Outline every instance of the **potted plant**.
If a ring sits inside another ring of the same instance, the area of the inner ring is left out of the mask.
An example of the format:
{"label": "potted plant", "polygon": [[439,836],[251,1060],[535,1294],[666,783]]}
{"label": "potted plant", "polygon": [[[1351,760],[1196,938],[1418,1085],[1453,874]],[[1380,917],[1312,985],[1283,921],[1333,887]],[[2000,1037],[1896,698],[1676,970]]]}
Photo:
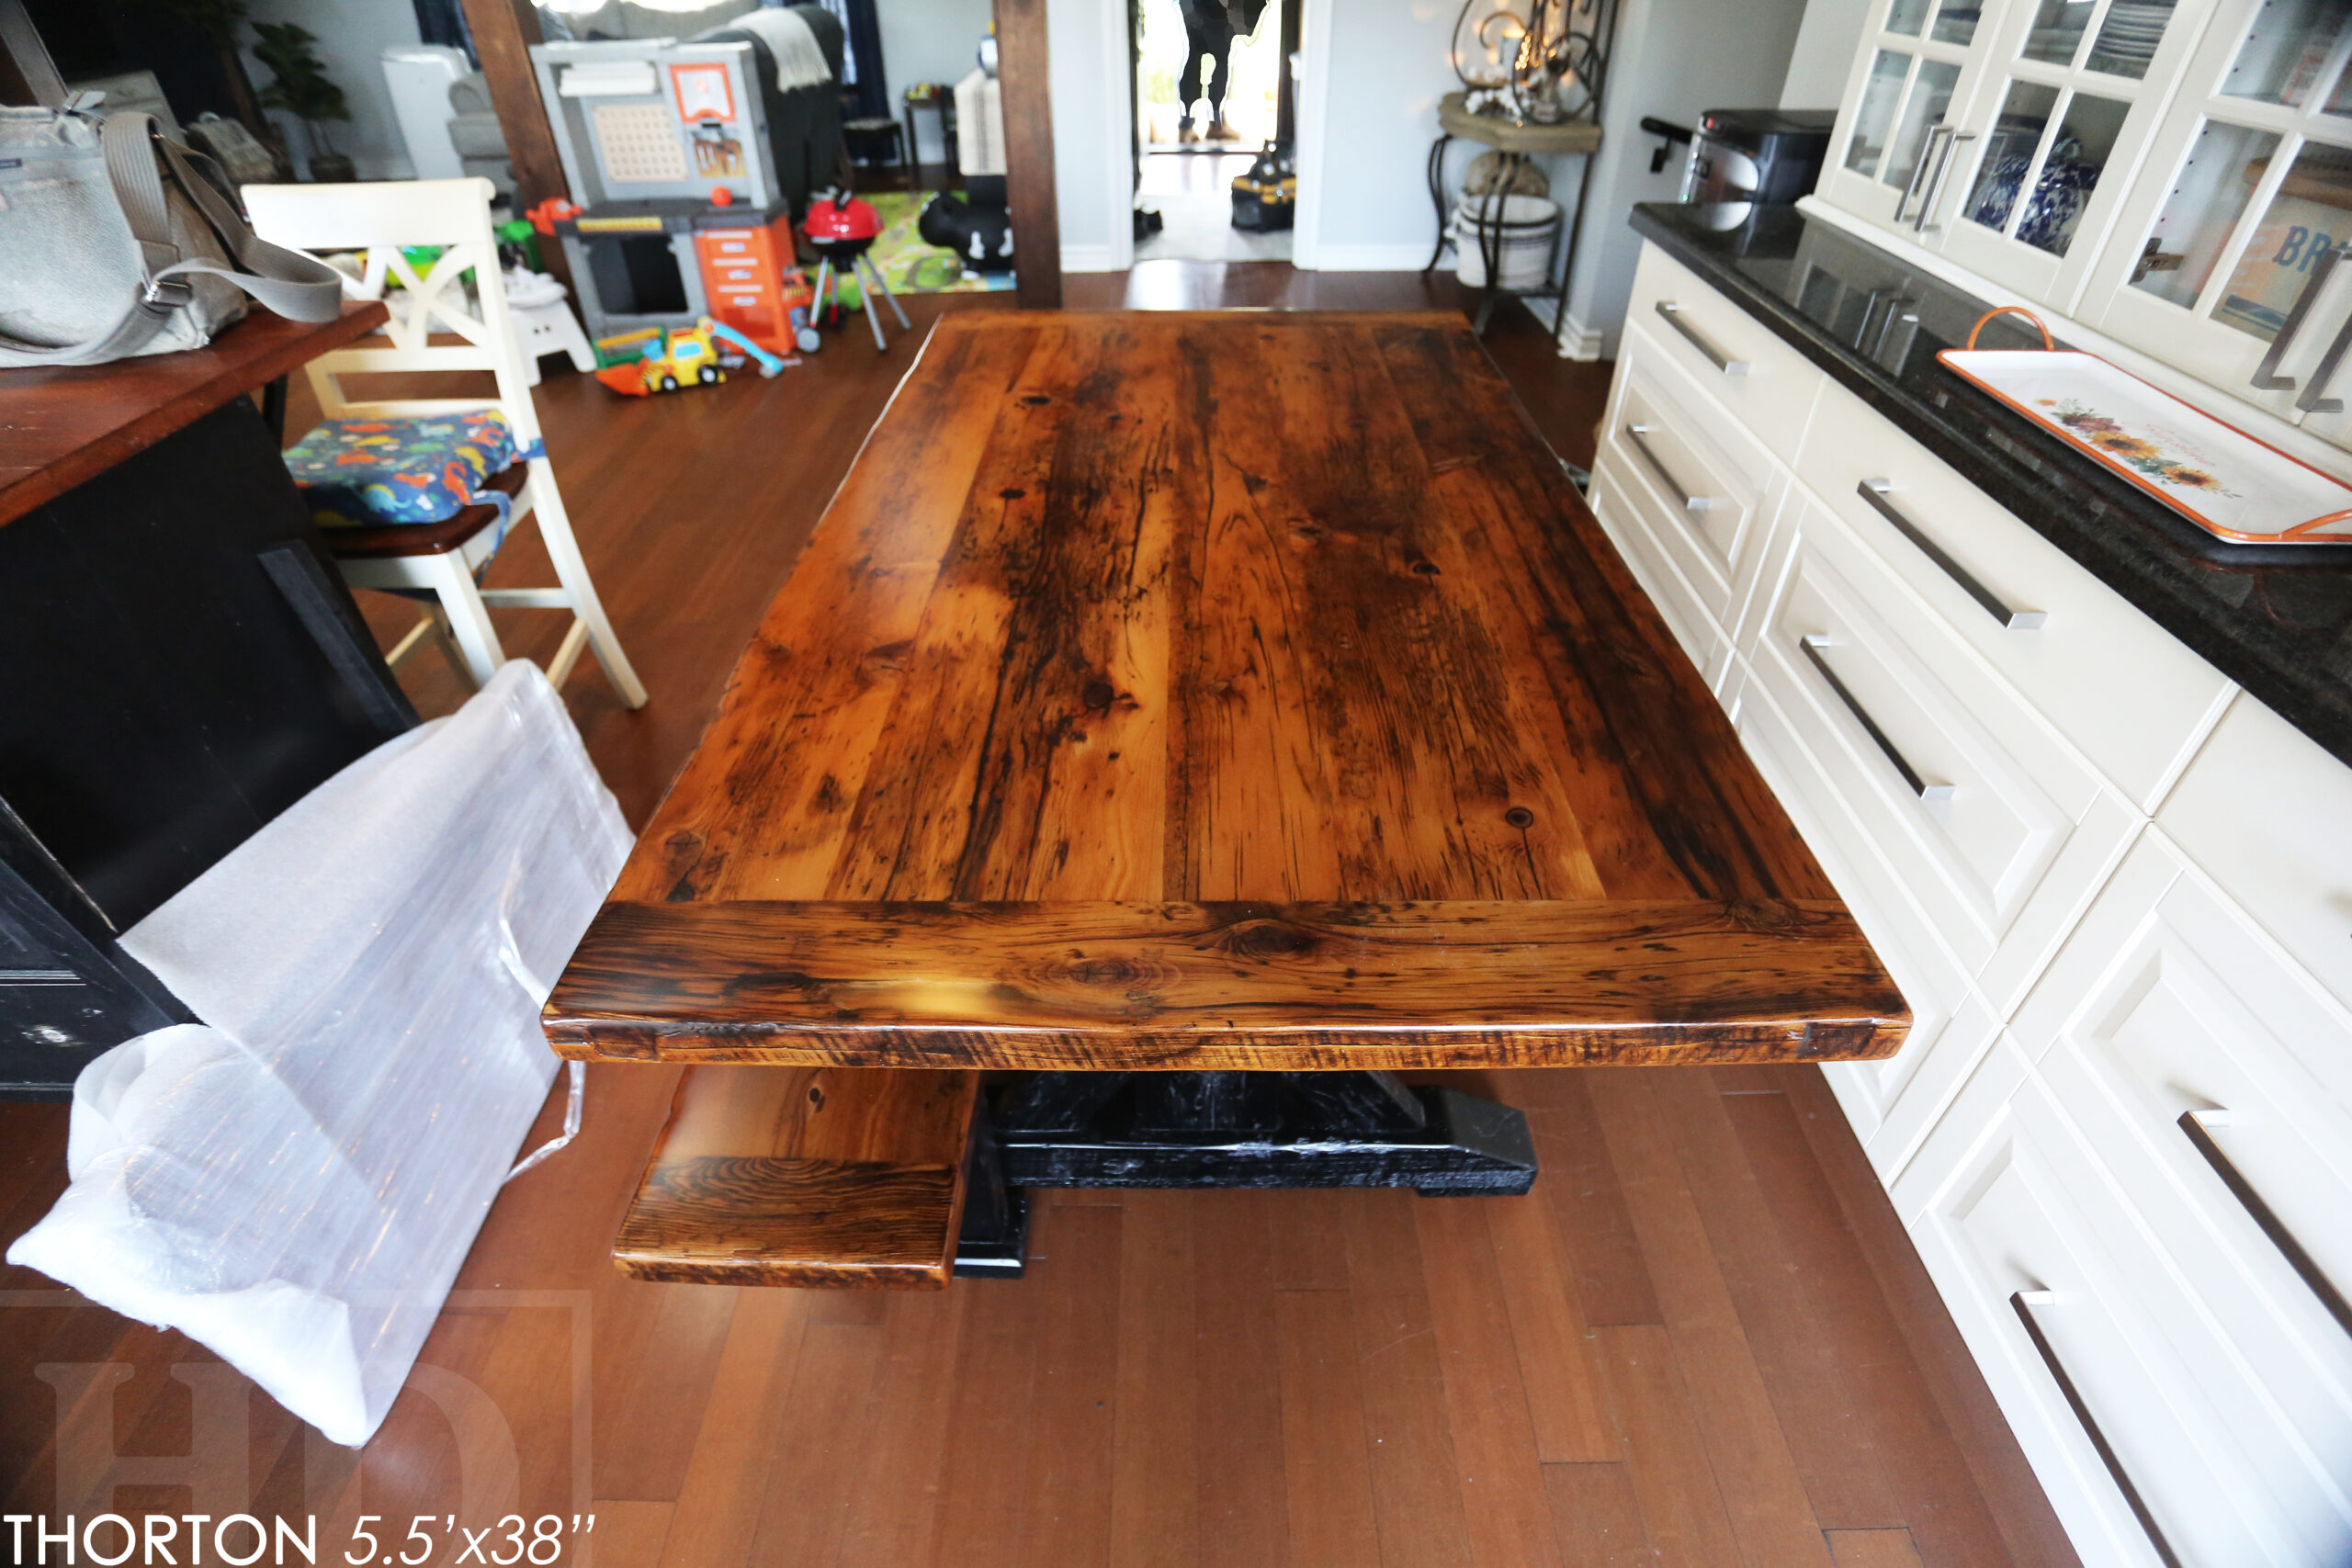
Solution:
{"label": "potted plant", "polygon": [[343,89],[327,76],[312,48],[318,39],[297,23],[255,23],[254,55],[274,73],[275,80],[258,94],[261,106],[288,112],[302,122],[309,145],[309,178],[321,183],[348,183],[356,177],[353,159],[333,148],[326,122],[352,118]]}

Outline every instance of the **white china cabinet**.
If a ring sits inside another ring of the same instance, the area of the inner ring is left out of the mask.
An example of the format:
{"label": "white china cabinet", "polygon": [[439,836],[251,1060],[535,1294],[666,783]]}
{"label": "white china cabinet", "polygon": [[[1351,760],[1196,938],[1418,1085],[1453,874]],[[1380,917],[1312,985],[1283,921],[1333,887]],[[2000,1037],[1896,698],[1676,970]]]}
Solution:
{"label": "white china cabinet", "polygon": [[2352,0],[1881,0],[1855,61],[1818,197],[1990,288],[2129,345],[2338,446],[2352,446],[2344,361],[2352,344]]}
{"label": "white china cabinet", "polygon": [[2148,156],[2149,177],[2136,183],[2098,264],[2079,314],[2087,324],[2341,443],[2346,426],[2332,382],[2352,333],[2352,270],[2335,267],[2352,236],[2352,85],[2344,80],[2352,47],[2352,4],[2342,0],[2240,0],[2225,6],[2188,66]]}
{"label": "white china cabinet", "polygon": [[1821,193],[1843,208],[2024,296],[2064,309],[2078,293],[2154,138],[2170,89],[2190,54],[2211,0],[1944,0],[1922,31],[1923,0],[1891,0],[1877,15],[1882,29],[1858,54]]}

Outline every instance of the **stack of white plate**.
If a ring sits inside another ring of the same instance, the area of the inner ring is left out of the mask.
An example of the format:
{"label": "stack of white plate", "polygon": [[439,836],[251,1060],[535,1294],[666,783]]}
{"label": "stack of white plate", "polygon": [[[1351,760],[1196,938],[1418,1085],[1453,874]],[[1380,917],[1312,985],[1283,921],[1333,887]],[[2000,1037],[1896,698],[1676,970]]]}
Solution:
{"label": "stack of white plate", "polygon": [[2143,78],[2173,13],[2172,0],[2116,0],[2107,15],[2086,64],[2086,68],[2134,78]]}

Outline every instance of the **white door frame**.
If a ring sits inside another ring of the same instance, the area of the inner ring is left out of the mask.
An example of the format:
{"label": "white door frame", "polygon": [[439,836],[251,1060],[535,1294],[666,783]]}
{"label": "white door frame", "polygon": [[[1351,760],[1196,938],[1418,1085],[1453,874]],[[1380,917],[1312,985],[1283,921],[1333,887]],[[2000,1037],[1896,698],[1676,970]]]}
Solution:
{"label": "white door frame", "polygon": [[[1295,119],[1299,196],[1294,226],[1292,265],[1306,271],[1316,268],[1314,236],[1318,232],[1332,0],[1302,0],[1300,50],[1302,58]],[[1117,96],[1109,131],[1114,139],[1109,185],[1112,235],[1108,236],[1109,270],[1124,272],[1134,265],[1133,220],[1120,220],[1132,211],[1135,195],[1133,173],[1128,164],[1135,136],[1133,64],[1128,54],[1126,0],[1100,0],[1112,23],[1105,30],[1104,80],[1125,83],[1124,91]]]}
{"label": "white door frame", "polygon": [[1298,186],[1292,249],[1292,265],[1302,271],[1318,269],[1320,215],[1329,86],[1331,20],[1334,0],[1303,0],[1295,125]]}
{"label": "white door frame", "polygon": [[1136,178],[1131,164],[1135,137],[1134,113],[1136,90],[1128,34],[1127,0],[1102,0],[1107,23],[1103,32],[1107,69],[1101,80],[1121,84],[1120,90],[1113,96],[1112,123],[1106,128],[1112,139],[1107,164],[1106,212],[1109,231],[1105,236],[1108,263],[1105,271],[1125,272],[1134,265],[1134,220]]}

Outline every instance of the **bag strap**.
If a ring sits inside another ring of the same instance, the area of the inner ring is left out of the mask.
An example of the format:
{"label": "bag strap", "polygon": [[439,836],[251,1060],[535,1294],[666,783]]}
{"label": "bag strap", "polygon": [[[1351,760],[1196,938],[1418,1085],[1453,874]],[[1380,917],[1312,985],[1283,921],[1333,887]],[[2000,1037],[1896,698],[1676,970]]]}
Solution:
{"label": "bag strap", "polygon": [[[158,133],[151,115],[124,111],[106,118],[100,130],[101,159],[137,252],[141,290],[112,326],[83,343],[52,347],[34,344],[0,334],[0,348],[23,363],[102,362],[144,340],[191,299],[188,285],[175,280],[189,273],[213,276],[233,284],[274,311],[300,321],[333,321],[341,310],[342,276],[313,257],[264,242],[251,232],[242,216],[195,167],[191,152]],[[166,166],[171,180],[190,198],[243,272],[202,257],[186,258],[171,236],[169,206],[164,185]]]}
{"label": "bag strap", "polygon": [[154,141],[177,186],[187,195],[218,234],[230,255],[243,270],[234,270],[203,258],[193,258],[167,266],[154,275],[157,279],[189,272],[203,272],[230,281],[277,314],[298,321],[322,322],[334,320],[341,313],[343,276],[312,256],[261,240],[248,226],[243,216],[195,165],[196,153],[176,142],[156,134]]}

